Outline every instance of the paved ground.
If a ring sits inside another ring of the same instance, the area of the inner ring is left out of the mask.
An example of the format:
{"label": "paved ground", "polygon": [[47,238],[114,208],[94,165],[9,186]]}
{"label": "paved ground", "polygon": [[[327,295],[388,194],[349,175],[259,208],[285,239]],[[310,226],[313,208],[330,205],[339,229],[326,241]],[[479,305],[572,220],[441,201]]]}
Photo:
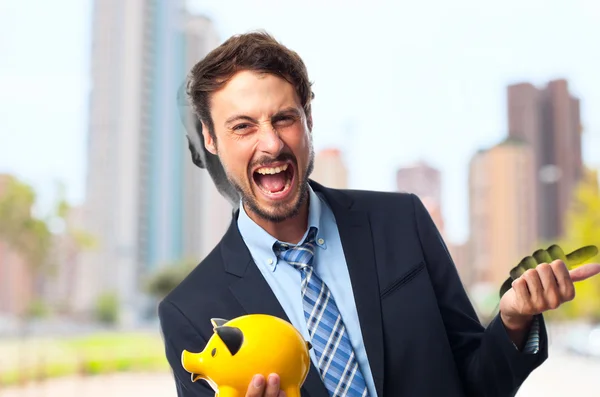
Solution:
{"label": "paved ground", "polygon": [[21,389],[14,388],[0,391],[0,397],[130,397],[134,396],[153,397],[177,397],[174,389],[170,374],[114,374],[96,377],[74,378],[67,378],[48,381],[39,385],[34,385]]}
{"label": "paved ground", "polygon": [[[171,379],[169,374],[117,374],[113,375],[87,378],[72,378],[49,381],[43,384],[29,387],[24,389],[13,389],[0,391],[0,397],[128,397],[133,396],[156,397],[176,397]],[[600,396],[600,359],[592,360],[553,352],[550,359],[540,368],[532,374],[516,397],[587,397]]]}

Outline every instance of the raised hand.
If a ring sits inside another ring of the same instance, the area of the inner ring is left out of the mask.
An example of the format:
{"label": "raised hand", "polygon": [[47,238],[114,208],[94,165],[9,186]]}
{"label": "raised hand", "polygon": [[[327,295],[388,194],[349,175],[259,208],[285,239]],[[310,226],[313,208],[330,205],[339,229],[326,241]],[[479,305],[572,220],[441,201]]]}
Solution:
{"label": "raised hand", "polygon": [[512,287],[512,282],[524,274],[527,270],[536,268],[539,264],[546,263],[550,263],[555,260],[561,260],[567,267],[570,270],[579,265],[592,258],[598,254],[598,248],[592,245],[580,248],[567,255],[565,255],[561,247],[557,245],[552,245],[546,250],[540,249],[534,252],[532,256],[528,256],[522,259],[519,264],[510,270],[510,275],[500,288],[500,298]]}
{"label": "raised hand", "polygon": [[[590,263],[569,271],[569,267],[572,268],[584,262],[598,253],[596,246],[583,247],[566,256],[558,246],[553,246],[546,250],[538,250],[533,256],[523,259],[519,265],[511,271],[511,281],[509,289],[502,293],[501,291],[500,311],[504,324],[513,329],[519,329],[526,328],[533,316],[558,307],[563,303],[572,300],[575,295],[574,282],[581,281],[600,273],[600,263]],[[518,277],[512,281],[513,275]]]}

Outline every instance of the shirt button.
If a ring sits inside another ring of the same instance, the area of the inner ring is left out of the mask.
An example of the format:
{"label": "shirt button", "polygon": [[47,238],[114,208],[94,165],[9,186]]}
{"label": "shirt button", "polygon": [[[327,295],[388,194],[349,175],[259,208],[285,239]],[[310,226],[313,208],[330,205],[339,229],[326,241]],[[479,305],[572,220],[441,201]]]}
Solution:
{"label": "shirt button", "polygon": [[322,243],[323,245],[325,241],[323,240],[325,239],[320,238],[318,240],[318,244],[322,245]]}
{"label": "shirt button", "polygon": [[267,263],[270,265],[274,264],[273,263],[273,258],[272,260],[271,258],[267,260]]}

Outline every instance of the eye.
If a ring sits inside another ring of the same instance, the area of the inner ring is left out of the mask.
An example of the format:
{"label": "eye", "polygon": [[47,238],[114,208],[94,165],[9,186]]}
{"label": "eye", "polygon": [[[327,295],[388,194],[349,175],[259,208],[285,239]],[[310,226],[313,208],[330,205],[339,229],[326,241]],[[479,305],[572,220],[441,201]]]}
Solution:
{"label": "eye", "polygon": [[211,351],[211,356],[213,357],[215,356],[217,351],[216,348],[212,348],[214,349]]}
{"label": "eye", "polygon": [[233,130],[237,132],[242,132],[247,129],[250,128],[250,125],[246,123],[241,123],[243,124],[239,124],[233,127]]}
{"label": "eye", "polygon": [[292,125],[295,121],[295,118],[291,116],[282,116],[282,117],[277,119],[274,123],[275,124],[278,126],[283,127]]}

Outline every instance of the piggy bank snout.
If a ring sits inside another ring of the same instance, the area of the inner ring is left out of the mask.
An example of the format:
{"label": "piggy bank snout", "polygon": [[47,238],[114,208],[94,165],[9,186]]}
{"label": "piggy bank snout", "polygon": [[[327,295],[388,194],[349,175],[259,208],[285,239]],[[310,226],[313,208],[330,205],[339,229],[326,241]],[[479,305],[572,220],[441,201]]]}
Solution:
{"label": "piggy bank snout", "polygon": [[182,365],[185,370],[191,374],[192,382],[194,382],[201,377],[205,376],[205,368],[204,352],[200,353],[192,353],[186,350],[182,351]]}

